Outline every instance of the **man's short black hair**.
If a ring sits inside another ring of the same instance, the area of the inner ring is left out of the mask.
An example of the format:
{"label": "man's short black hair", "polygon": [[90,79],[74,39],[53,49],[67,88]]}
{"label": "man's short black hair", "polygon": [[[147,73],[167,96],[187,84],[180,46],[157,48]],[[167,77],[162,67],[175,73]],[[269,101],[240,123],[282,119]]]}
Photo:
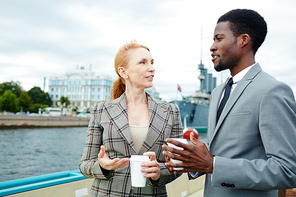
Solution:
{"label": "man's short black hair", "polygon": [[239,35],[243,34],[247,34],[250,36],[252,43],[252,47],[254,54],[256,53],[258,49],[264,41],[267,33],[267,24],[263,17],[260,14],[253,10],[245,9],[236,9],[230,11],[223,15],[218,19],[217,24],[220,22],[225,22],[229,21],[230,23],[230,27],[233,32],[234,36],[238,37]]}

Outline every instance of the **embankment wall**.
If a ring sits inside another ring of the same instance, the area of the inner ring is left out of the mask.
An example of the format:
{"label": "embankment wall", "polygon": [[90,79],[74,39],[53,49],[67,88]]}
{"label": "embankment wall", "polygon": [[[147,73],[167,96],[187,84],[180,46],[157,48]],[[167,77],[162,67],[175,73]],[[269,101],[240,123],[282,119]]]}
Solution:
{"label": "embankment wall", "polygon": [[88,126],[89,120],[88,118],[80,117],[66,117],[62,116],[58,117],[50,116],[37,116],[17,115],[0,115],[0,130],[1,128],[14,127],[79,127]]}

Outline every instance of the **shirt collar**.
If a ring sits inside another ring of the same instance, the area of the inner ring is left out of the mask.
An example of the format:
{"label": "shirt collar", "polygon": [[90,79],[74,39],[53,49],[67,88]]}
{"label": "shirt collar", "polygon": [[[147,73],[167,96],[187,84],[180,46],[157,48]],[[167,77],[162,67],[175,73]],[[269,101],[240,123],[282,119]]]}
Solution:
{"label": "shirt collar", "polygon": [[[233,84],[235,84],[241,80],[245,75],[256,63],[252,64],[251,66],[249,66],[235,75],[234,77],[233,75]],[[231,77],[232,76],[228,77],[231,78]]]}

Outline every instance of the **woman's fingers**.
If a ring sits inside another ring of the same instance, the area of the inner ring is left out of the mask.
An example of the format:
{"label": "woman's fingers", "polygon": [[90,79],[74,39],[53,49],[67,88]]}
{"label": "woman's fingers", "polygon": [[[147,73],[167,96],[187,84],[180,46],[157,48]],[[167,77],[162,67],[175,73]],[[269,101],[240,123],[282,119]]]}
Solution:
{"label": "woman's fingers", "polygon": [[147,156],[151,157],[150,158],[150,161],[152,161],[156,160],[155,153],[156,152],[146,152],[142,155]]}
{"label": "woman's fingers", "polygon": [[101,147],[99,148],[101,148],[99,153],[98,156],[99,159],[104,157],[105,153],[105,148],[102,144]]}

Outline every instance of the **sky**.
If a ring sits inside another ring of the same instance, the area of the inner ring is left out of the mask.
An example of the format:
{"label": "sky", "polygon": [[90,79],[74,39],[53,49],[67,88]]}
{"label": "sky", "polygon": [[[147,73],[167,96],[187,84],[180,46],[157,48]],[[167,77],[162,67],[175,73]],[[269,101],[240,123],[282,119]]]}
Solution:
{"label": "sky", "polygon": [[217,78],[217,86],[229,76],[229,71],[216,72],[213,67],[210,49],[213,42],[213,33],[218,18],[230,10],[238,8],[252,9],[260,13],[267,21],[268,33],[265,41],[256,54],[256,60],[265,71],[273,76],[278,80],[288,84],[296,96],[296,75],[295,62],[292,57],[296,52],[296,21],[296,0],[250,0],[246,1],[228,0],[221,1],[181,0],[88,0],[81,1],[75,0],[52,0],[48,1],[32,0],[0,0],[0,83],[11,81],[19,81],[26,92],[35,86],[43,87],[45,77],[46,85],[45,91],[48,91],[48,79],[53,76],[75,71],[77,65],[90,69],[98,75],[106,75],[117,79],[114,69],[114,58],[120,46],[131,40],[135,40],[149,47],[154,60],[155,69],[154,86],[163,100],[169,101],[181,98],[181,94],[177,91],[177,83],[182,87],[182,96],[189,96],[199,89],[200,84],[197,78],[200,74],[197,67],[201,60],[210,73]]}

